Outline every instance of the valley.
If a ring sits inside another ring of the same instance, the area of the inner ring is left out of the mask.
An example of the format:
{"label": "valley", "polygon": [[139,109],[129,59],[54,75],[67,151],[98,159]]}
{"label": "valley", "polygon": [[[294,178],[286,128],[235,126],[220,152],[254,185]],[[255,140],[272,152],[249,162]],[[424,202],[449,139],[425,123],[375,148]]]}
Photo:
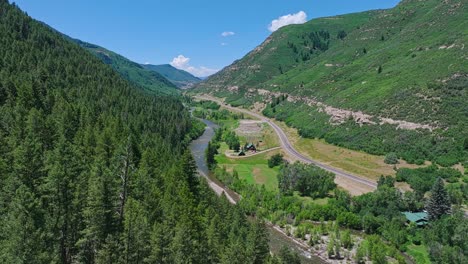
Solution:
{"label": "valley", "polygon": [[222,107],[236,112],[240,112],[269,124],[275,131],[281,143],[282,148],[287,154],[289,158],[293,161],[297,160],[306,163],[310,163],[318,166],[337,175],[336,181],[340,186],[356,195],[357,195],[372,191],[377,187],[376,182],[341,170],[311,159],[297,151],[291,143],[283,129],[273,121],[257,113],[244,109],[228,106],[220,99],[204,95],[195,97],[200,99],[213,101],[219,103]]}
{"label": "valley", "polygon": [[468,55],[468,2],[464,0],[429,0],[335,1],[340,4],[304,0],[262,3],[242,0],[231,2],[209,0],[205,3],[172,1],[110,4],[87,0],[64,3],[53,1],[0,0],[0,263],[11,264],[108,264],[187,264],[323,264],[405,264],[468,264]]}

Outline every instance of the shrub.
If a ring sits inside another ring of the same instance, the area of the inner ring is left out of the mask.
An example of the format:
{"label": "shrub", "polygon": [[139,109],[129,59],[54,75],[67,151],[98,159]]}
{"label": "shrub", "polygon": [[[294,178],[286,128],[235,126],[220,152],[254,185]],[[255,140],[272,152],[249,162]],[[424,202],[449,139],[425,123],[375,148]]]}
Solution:
{"label": "shrub", "polygon": [[384,162],[387,164],[398,164],[398,157],[396,153],[392,152],[388,153],[385,157]]}
{"label": "shrub", "polygon": [[272,168],[276,166],[281,165],[283,162],[283,157],[285,157],[281,154],[276,154],[272,156],[268,161],[268,165],[271,169]]}

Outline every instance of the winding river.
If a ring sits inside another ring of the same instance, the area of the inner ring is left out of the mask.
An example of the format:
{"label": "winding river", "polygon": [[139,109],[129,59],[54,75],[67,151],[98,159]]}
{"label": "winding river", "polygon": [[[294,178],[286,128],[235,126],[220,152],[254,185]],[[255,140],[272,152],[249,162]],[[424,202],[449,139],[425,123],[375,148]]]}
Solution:
{"label": "winding river", "polygon": [[[201,119],[207,126],[202,136],[195,140],[190,145],[190,149],[195,160],[200,175],[206,177],[209,184],[212,189],[219,194],[223,192],[223,191],[228,192],[228,196],[235,200],[239,199],[238,194],[225,188],[223,189],[218,186],[225,186],[218,180],[214,176],[210,171],[205,160],[205,151],[209,142],[215,134],[214,131],[218,126],[209,120]],[[286,246],[300,254],[302,263],[312,264],[325,263],[324,261],[317,257],[310,254],[307,249],[301,246],[282,233],[270,226],[267,225],[270,236],[269,244],[271,250],[275,253],[279,251],[281,247]]]}

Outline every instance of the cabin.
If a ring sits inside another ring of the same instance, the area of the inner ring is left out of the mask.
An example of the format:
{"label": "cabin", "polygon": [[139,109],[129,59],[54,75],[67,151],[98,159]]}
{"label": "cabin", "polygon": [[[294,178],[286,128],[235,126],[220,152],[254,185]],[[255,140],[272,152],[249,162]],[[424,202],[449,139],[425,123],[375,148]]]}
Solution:
{"label": "cabin", "polygon": [[254,144],[250,143],[245,146],[245,151],[249,151],[256,152],[257,150]]}
{"label": "cabin", "polygon": [[425,226],[428,222],[428,216],[427,212],[405,212],[401,213],[404,214],[407,220],[407,223],[414,223],[419,227]]}

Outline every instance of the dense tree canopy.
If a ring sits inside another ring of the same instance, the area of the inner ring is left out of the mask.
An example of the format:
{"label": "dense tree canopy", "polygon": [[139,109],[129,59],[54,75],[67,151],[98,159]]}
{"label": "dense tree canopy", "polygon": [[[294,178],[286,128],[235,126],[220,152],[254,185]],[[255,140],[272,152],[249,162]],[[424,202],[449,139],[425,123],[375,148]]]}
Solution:
{"label": "dense tree canopy", "polygon": [[334,182],[334,175],[313,165],[308,165],[297,162],[293,164],[286,164],[280,171],[278,177],[279,189],[284,194],[290,193],[297,190],[301,195],[309,196],[315,198],[325,197],[329,191],[333,190],[336,186]]}
{"label": "dense tree canopy", "polygon": [[242,263],[263,263],[269,253],[263,225],[249,223],[240,209],[215,196],[206,183],[196,178],[193,160],[186,150],[190,138],[201,132],[199,126],[192,126],[192,120],[178,98],[150,96],[136,86],[132,85],[99,60],[42,23],[36,22],[5,0],[0,1],[0,263],[229,263],[233,259],[243,256]]}

